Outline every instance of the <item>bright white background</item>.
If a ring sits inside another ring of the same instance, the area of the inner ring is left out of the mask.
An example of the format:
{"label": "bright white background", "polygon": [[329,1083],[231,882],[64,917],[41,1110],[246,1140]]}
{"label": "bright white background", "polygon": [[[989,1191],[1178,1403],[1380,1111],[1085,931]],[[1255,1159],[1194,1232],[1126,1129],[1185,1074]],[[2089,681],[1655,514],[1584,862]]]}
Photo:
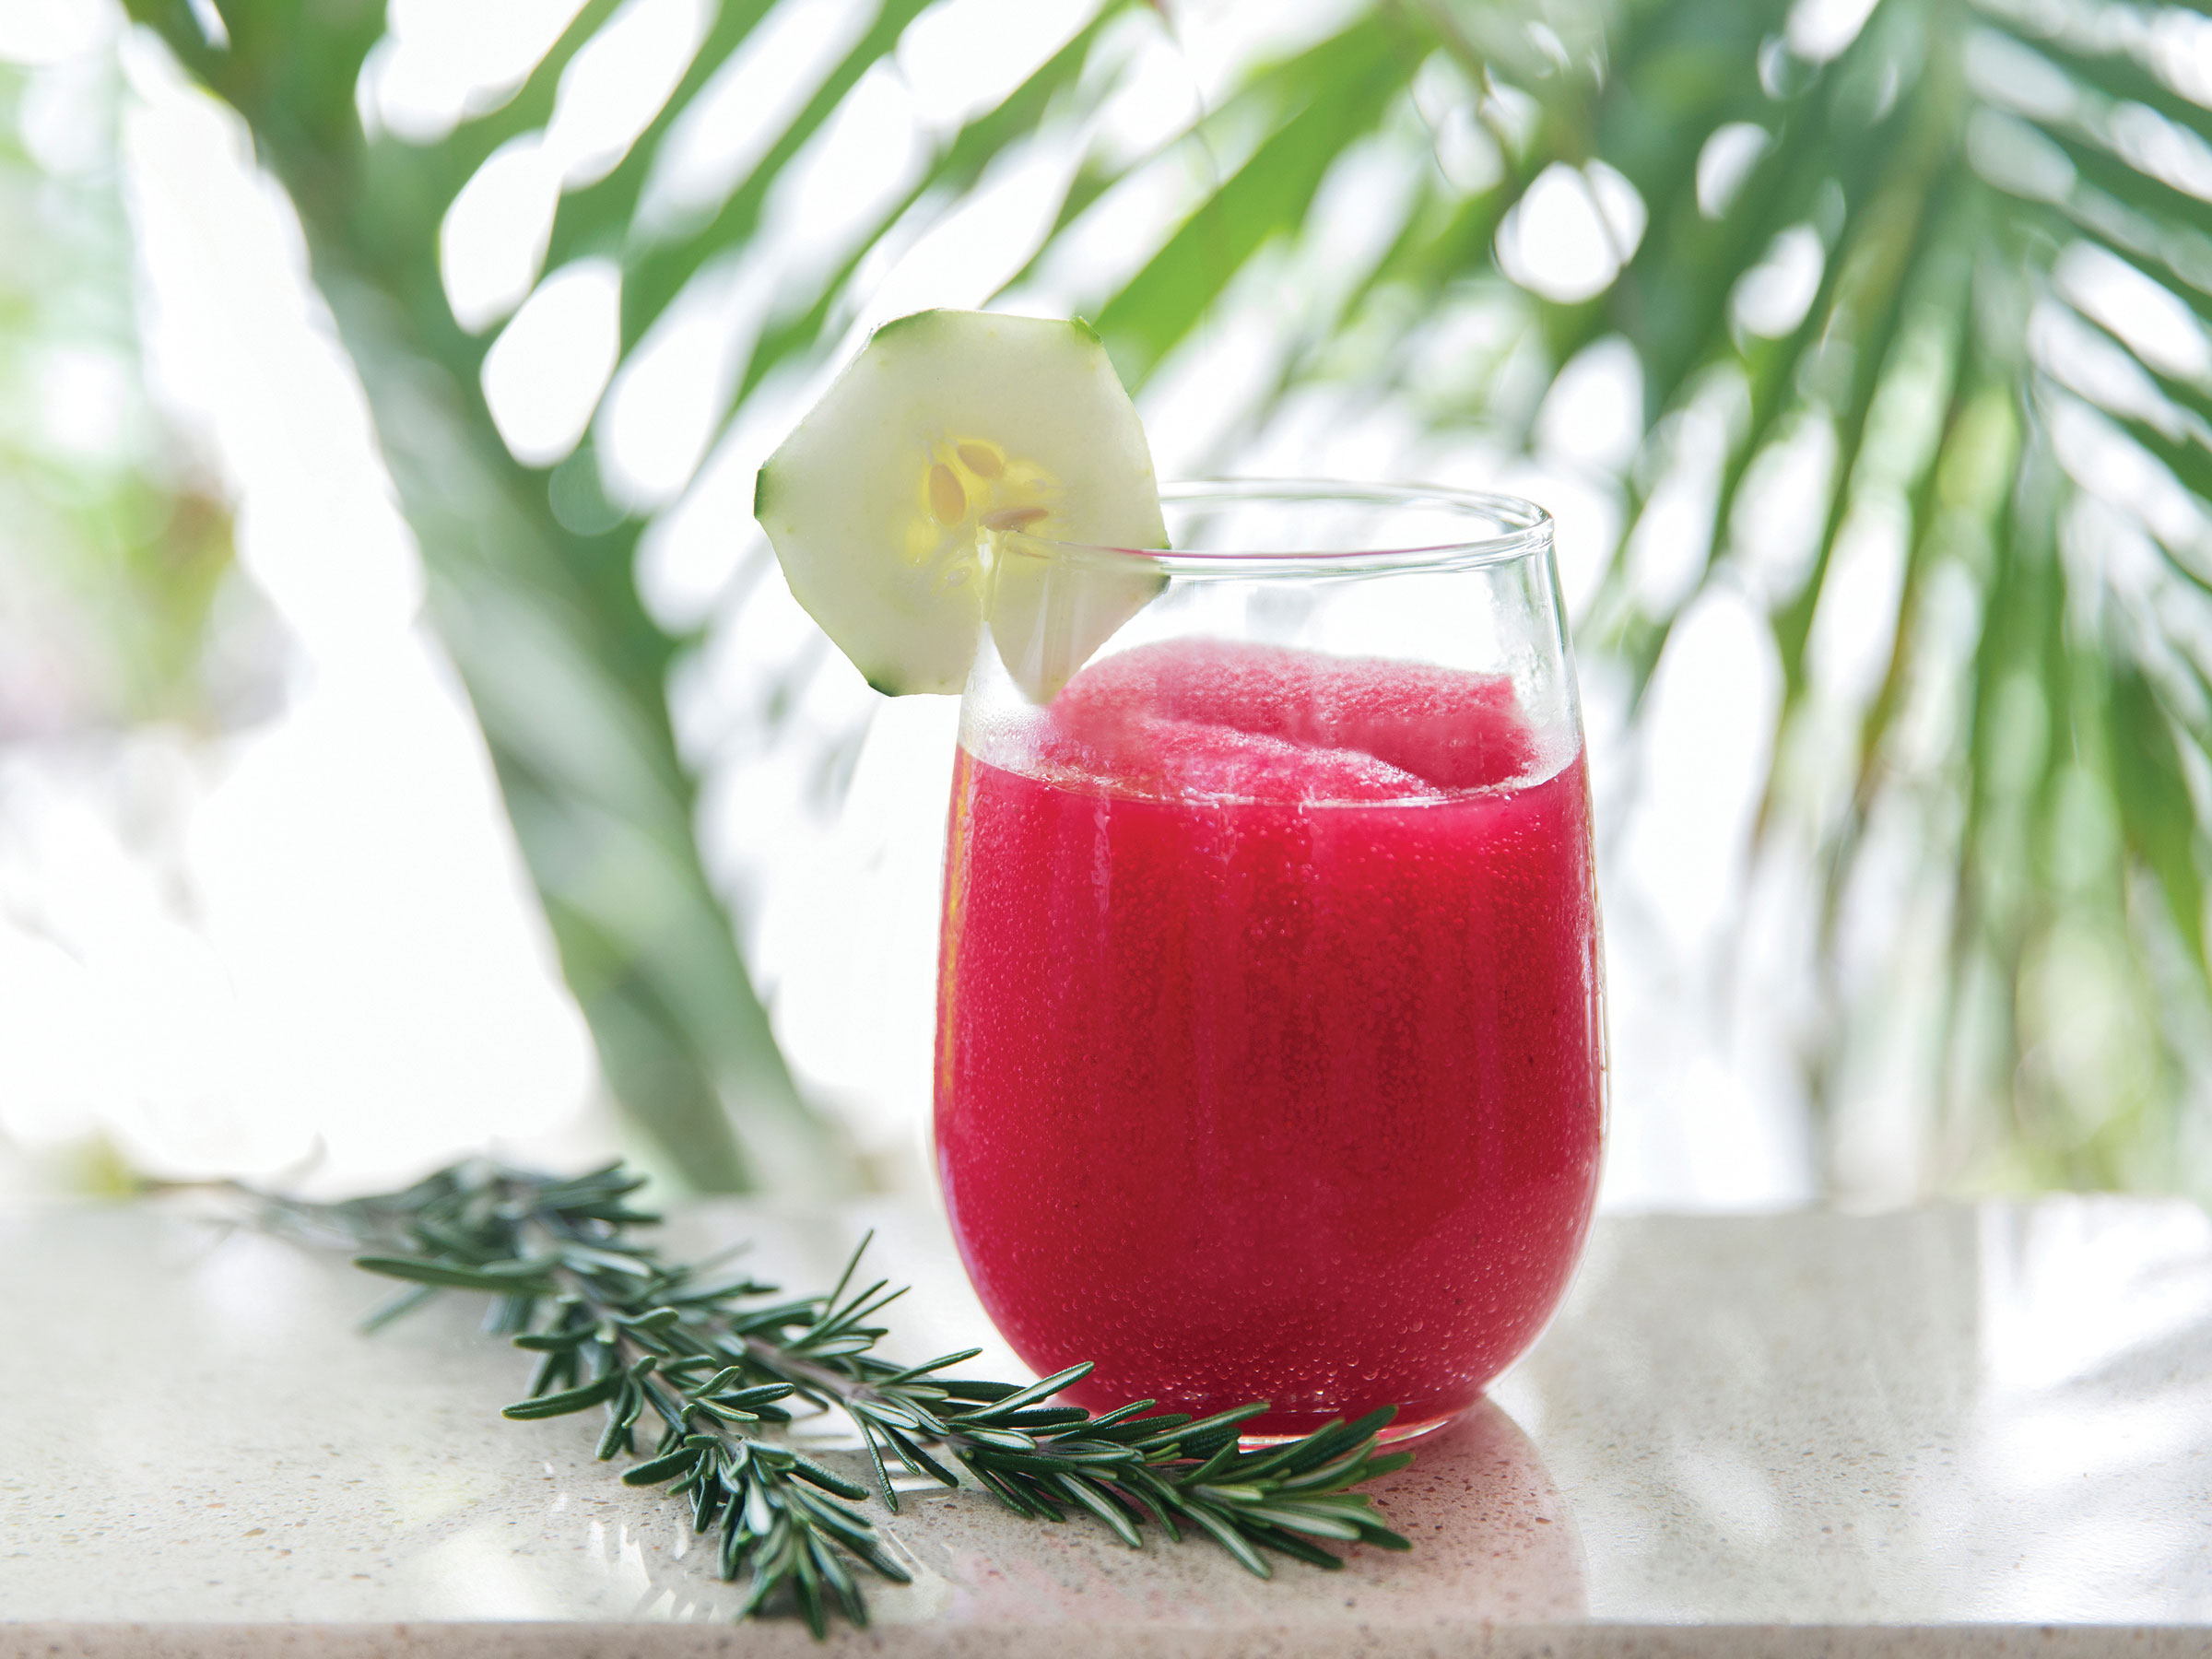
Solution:
{"label": "bright white background", "polygon": [[[0,747],[0,1164],[31,1183],[62,1179],[96,1133],[156,1171],[274,1173],[319,1150],[316,1181],[335,1188],[389,1182],[482,1145],[563,1159],[617,1146],[582,1020],[561,985],[463,694],[420,617],[420,562],[382,475],[360,390],[305,281],[297,226],[238,125],[99,0],[0,0],[0,55],[42,65],[31,152],[65,170],[110,53],[124,74],[122,159],[138,249],[148,369],[159,398],[206,441],[237,509],[242,575],[280,622],[286,659],[276,712],[211,741],[158,728]],[[769,565],[751,560],[750,475],[814,388],[770,387],[710,453],[684,369],[758,330],[774,288],[820,267],[864,204],[900,184],[921,139],[1018,77],[1072,29],[1078,8],[1018,0],[944,0],[860,95],[770,215],[749,276],[693,296],[676,333],[621,371],[597,420],[616,484],[665,511],[638,575],[647,605],[674,626],[708,623],[707,644],[671,689],[679,732],[703,774],[702,829],[712,871],[736,901],[742,943],[804,1088],[845,1121],[886,1184],[924,1180],[938,868],[956,708],[949,699],[878,700],[819,639]],[[1584,665],[1608,947],[1615,1117],[1603,1201],[1614,1207],[1768,1208],[1813,1195],[1812,1142],[1789,1045],[1806,1018],[1797,885],[1747,886],[1747,846],[1779,696],[1754,559],[1696,601],[1662,663],[1642,725],[1626,733],[1614,677]],[[1421,437],[1409,408],[1312,395],[1255,433],[1223,434],[1285,329],[1388,230],[1393,179],[1430,164],[1483,182],[1482,139],[1449,126],[1355,151],[1301,242],[1257,260],[1227,312],[1163,369],[1141,402],[1162,477],[1205,469],[1483,483],[1552,505],[1568,588],[1584,602],[1618,524],[1618,477],[1642,436],[1633,359],[1618,343],[1594,347],[1549,393],[1533,459]],[[432,136],[571,9],[554,0],[393,0],[394,33],[363,77],[363,107],[394,134]],[[1136,155],[1206,105],[1255,56],[1326,30],[1344,6],[1175,5],[1176,31],[1133,32],[1105,138]],[[881,262],[848,333],[921,305],[980,303],[1034,247],[1075,150],[1044,143],[994,177],[959,222]],[[556,455],[575,441],[613,364],[588,347],[612,297],[602,272],[572,267],[538,290],[495,352],[490,394],[517,452]],[[493,321],[530,289],[532,220],[610,141],[577,114],[487,182],[478,209],[448,225],[448,289],[462,312]],[[1572,295],[1610,280],[1618,235],[1641,233],[1641,206],[1613,175],[1544,182],[1504,229],[1506,270],[1535,291]],[[668,177],[667,200],[744,162],[776,112],[759,87],[812,85],[851,22],[841,0],[782,0],[750,76]],[[1042,312],[1079,308],[1120,250],[1173,222],[1205,182],[1182,160],[1141,171],[1011,305]],[[688,0],[635,0],[631,52],[609,58],[611,120],[700,26]],[[1438,373],[1523,374],[1491,312],[1438,319]],[[810,662],[791,736],[765,744],[746,712],[794,659]],[[1660,535],[1637,548],[1637,580],[1657,594],[1697,575]],[[840,744],[858,747],[841,799],[811,782]],[[1874,1147],[1870,1198],[1911,1191]],[[1788,309],[1793,275],[1781,256],[1765,304]],[[83,388],[53,377],[53,420]]]}

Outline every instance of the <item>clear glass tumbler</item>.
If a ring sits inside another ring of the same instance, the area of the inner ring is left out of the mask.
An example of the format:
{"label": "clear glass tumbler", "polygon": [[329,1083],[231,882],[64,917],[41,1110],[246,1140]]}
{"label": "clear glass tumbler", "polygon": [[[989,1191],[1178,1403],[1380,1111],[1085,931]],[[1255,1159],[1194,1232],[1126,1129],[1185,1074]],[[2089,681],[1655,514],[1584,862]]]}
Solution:
{"label": "clear glass tumbler", "polygon": [[1561,1299],[1583,1243],[1598,1176],[1606,1105],[1600,939],[1583,739],[1547,513],[1525,500],[1439,489],[1249,481],[1181,485],[1162,493],[1174,551],[1079,547],[1003,531],[982,549],[997,599],[964,700],[945,889],[935,1088],[935,1155],[956,1240],[984,1305],[1016,1351],[1041,1374],[1087,1359],[1097,1370],[1070,1397],[1100,1408],[1145,1397],[1195,1415],[1265,1399],[1254,1436],[1287,1435],[1394,1403],[1401,1438],[1450,1419],[1534,1341]]}

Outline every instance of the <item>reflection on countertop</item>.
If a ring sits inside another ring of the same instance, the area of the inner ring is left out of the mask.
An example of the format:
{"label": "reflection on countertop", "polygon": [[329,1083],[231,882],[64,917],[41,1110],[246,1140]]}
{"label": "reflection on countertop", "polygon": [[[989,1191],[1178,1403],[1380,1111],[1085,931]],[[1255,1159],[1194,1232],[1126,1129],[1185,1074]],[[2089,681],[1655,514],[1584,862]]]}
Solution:
{"label": "reflection on countertop", "polygon": [[[1504,1411],[1488,1401],[1421,1442],[1417,1465],[1384,1477],[1372,1487],[1392,1524],[1418,1544],[1414,1552],[1356,1551],[1343,1573],[1323,1573],[1282,1562],[1274,1582],[1254,1580],[1209,1546],[1171,1547],[1154,1532],[1142,1551],[1130,1551],[1097,1527],[1026,1523],[971,1493],[953,1494],[931,1482],[903,1493],[898,1555],[915,1579],[911,1586],[871,1585],[874,1622],[896,1627],[945,1618],[971,1626],[1096,1625],[1219,1629],[1288,1623],[1306,1628],[1570,1622],[1587,1617],[1582,1559],[1571,1519],[1533,1445]],[[578,1540],[595,1571],[639,1588],[623,1612],[633,1618],[728,1619],[743,1601],[741,1588],[720,1583],[677,1503],[641,1509],[616,1532],[600,1520],[580,1520]],[[836,1459],[858,1473],[858,1457]]]}
{"label": "reflection on countertop", "polygon": [[1594,1617],[1641,1621],[1818,1622],[2201,1622],[2212,1620],[2212,1218],[2187,1203],[2071,1196],[1863,1218],[1812,1212],[1767,1218],[1635,1218],[1602,1226],[1563,1317],[1494,1394],[1536,1438],[1583,1527]]}

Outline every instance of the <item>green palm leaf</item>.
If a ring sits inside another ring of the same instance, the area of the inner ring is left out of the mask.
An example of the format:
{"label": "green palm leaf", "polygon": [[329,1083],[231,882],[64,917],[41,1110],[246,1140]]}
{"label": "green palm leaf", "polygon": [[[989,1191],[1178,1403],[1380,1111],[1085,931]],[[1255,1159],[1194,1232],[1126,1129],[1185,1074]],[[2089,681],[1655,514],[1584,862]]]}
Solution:
{"label": "green palm leaf", "polygon": [[[265,161],[292,193],[307,234],[313,273],[362,377],[392,473],[430,575],[430,609],[482,724],[518,837],[613,1090],[676,1168],[701,1189],[830,1190],[853,1179],[848,1154],[794,1088],[694,841],[697,782],[677,751],[664,686],[686,642],[661,629],[641,607],[632,572],[642,525],[606,502],[588,445],[550,475],[509,453],[482,388],[494,331],[473,335],[455,321],[440,272],[440,226],[465,185],[504,147],[531,140],[555,115],[564,72],[621,11],[611,0],[590,0],[511,98],[427,146],[362,132],[354,90],[383,28],[382,5],[306,6],[302,0],[237,0],[221,7],[224,35],[211,40],[191,6],[143,0],[134,13],[249,121]],[[701,273],[753,241],[773,189],[922,7],[921,0],[886,4],[757,162],[709,210],[676,226],[640,217],[661,145],[770,11],[759,0],[724,5],[662,109],[604,175],[563,195],[543,265],[610,253],[621,268],[621,349],[629,354]],[[822,336],[859,260],[903,216],[947,207],[1076,81],[1095,25],[943,145],[816,292],[770,324],[729,395],[739,400],[783,364],[820,362],[834,342]]]}
{"label": "green palm leaf", "polygon": [[[1879,0],[1853,32],[1784,0],[1630,0],[1617,6],[1401,0],[1359,13],[1318,44],[1251,65],[1164,153],[1124,162],[1106,141],[1072,171],[1054,229],[1016,283],[1074,286],[1129,378],[1140,382],[1254,301],[1241,279],[1325,229],[1358,155],[1396,156],[1405,190],[1371,251],[1285,312],[1272,375],[1224,441],[1230,457],[1284,399],[1316,386],[1402,404],[1435,428],[1526,441],[1545,382],[1594,342],[1625,338],[1641,366],[1648,436],[1619,481],[1626,528],[1582,629],[1584,653],[1618,653],[1640,696],[1687,608],[1713,582],[1736,582],[1767,607],[1783,689],[1761,833],[1816,845],[1829,890],[1827,958],[1846,900],[1900,841],[1940,890],[1949,944],[1928,1134],[1937,1182],[2162,1182],[2172,1179],[2189,1048],[2210,983],[2202,917],[2212,703],[2206,602],[2212,573],[2212,120],[2204,18],[2178,7]],[[524,846],[618,1092],[711,1185],[817,1165],[828,1150],[779,1061],[690,837],[694,786],[669,732],[662,686],[681,645],[641,609],[631,580],[640,526],[596,499],[588,447],[551,475],[510,456],[478,390],[488,341],[455,325],[438,278],[437,226],[485,159],[548,122],[563,69],[616,13],[594,0],[508,101],[425,147],[361,135],[352,96],[382,6],[224,0],[229,44],[210,46],[182,0],[131,0],[186,62],[242,112],[294,198],[435,580],[434,609],[484,723]],[[626,355],[718,264],[759,246],[773,194],[921,9],[884,5],[750,168],[678,223],[640,213],[657,157],[768,8],[727,0],[664,108],[608,172],[563,196],[547,265],[592,254],[618,262]],[[881,262],[1041,135],[1078,133],[1125,74],[1129,31],[1174,22],[1110,6],[996,105],[944,137],[806,291],[783,296],[724,395],[735,416],[833,352]],[[1215,178],[1100,289],[1083,289],[1082,241],[1133,171],[1166,166]],[[1563,191],[1592,203],[1618,273],[1578,288],[1544,282],[1501,253],[1524,211]],[[1808,440],[1821,449],[1810,551],[1774,569],[1749,525],[1777,460]],[[1895,565],[1871,670],[1839,675],[1836,624],[1885,527]],[[1681,580],[1655,581],[1640,549],[1686,490],[1709,525]],[[1880,997],[1839,981],[1815,1082],[1832,1085]],[[1488,319],[1477,371],[1439,372],[1440,339],[1467,316]],[[1710,414],[1725,440],[1696,465],[1682,435]]]}

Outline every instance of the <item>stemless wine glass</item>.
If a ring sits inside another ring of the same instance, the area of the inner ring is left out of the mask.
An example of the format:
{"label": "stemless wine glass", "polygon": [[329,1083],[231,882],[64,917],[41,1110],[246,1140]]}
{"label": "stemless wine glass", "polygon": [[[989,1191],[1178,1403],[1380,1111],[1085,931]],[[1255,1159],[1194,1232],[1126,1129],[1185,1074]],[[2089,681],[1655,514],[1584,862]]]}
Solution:
{"label": "stemless wine glass", "polygon": [[1099,1408],[1145,1397],[1197,1415],[1265,1399],[1253,1437],[1287,1435],[1393,1403],[1400,1438],[1448,1421],[1533,1342],[1562,1297],[1583,1242],[1598,1175],[1606,1102],[1601,969],[1586,763],[1547,512],[1525,500],[1433,488],[1231,480],[1163,491],[1173,552],[1053,544],[1013,528],[991,535],[992,619],[965,693],[945,886],[935,1087],[936,1158],[955,1237],[982,1302],[1016,1352],[1041,1373],[1094,1360],[1072,1398]]}

